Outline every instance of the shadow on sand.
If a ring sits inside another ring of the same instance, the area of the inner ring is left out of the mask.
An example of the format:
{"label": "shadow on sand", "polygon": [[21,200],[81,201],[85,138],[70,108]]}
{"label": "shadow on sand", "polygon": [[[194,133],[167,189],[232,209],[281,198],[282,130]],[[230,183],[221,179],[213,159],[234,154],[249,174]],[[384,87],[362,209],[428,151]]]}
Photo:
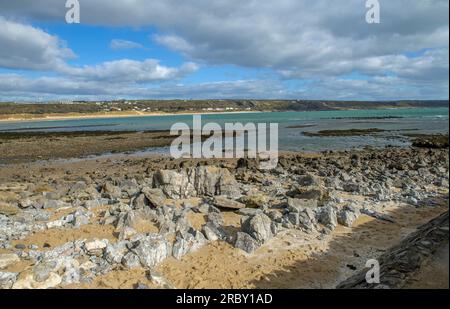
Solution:
{"label": "shadow on sand", "polygon": [[448,195],[434,199],[434,203],[438,202],[439,206],[432,206],[416,208],[412,206],[401,207],[389,213],[397,221],[393,223],[378,220],[362,215],[351,230],[339,226],[335,231],[326,251],[316,255],[306,260],[295,261],[290,265],[281,270],[270,273],[263,278],[250,282],[258,289],[281,288],[292,288],[296,289],[307,288],[334,288],[342,281],[365,269],[366,262],[370,259],[376,259],[390,248],[395,245],[422,225],[437,217],[448,210]]}

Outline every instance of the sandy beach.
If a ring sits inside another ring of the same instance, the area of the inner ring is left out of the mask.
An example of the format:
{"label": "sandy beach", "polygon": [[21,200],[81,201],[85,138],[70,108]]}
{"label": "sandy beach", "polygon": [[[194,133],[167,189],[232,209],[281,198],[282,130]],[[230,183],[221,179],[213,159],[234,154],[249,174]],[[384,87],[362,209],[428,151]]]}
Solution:
{"label": "sandy beach", "polygon": [[84,114],[76,113],[50,114],[38,115],[40,114],[20,114],[4,115],[0,115],[0,121],[5,123],[10,122],[37,121],[73,120],[92,119],[126,118],[131,117],[153,117],[157,116],[161,117],[164,116],[187,115],[207,115],[236,114],[254,113],[258,113],[261,111],[239,111],[217,112],[187,112],[167,113],[159,112],[161,113],[153,112],[131,112],[119,112],[97,113]]}
{"label": "sandy beach", "polygon": [[[63,160],[31,160],[24,155],[22,162],[9,161],[0,168],[0,264],[1,284],[3,288],[305,288],[334,288],[342,281],[364,268],[367,260],[381,255],[419,227],[448,210],[448,149],[396,148],[320,153],[282,153],[277,169],[270,171],[259,170],[252,160],[234,160],[172,159],[158,155],[117,154],[106,157],[79,159],[81,146],[75,147],[77,138],[86,138],[110,148],[117,144],[123,145],[118,150],[139,148],[131,133],[126,144],[115,136],[108,143],[102,135],[83,137],[41,137],[40,144],[53,142],[53,149],[66,144],[65,152],[60,154]],[[437,257],[428,260],[422,272],[402,274],[411,280],[410,287],[440,288],[448,285],[448,277],[421,284],[418,280],[426,270],[442,266],[442,258]],[[22,141],[12,140],[10,158],[17,156],[25,149],[17,146]],[[98,150],[95,146],[84,141],[85,154]]]}

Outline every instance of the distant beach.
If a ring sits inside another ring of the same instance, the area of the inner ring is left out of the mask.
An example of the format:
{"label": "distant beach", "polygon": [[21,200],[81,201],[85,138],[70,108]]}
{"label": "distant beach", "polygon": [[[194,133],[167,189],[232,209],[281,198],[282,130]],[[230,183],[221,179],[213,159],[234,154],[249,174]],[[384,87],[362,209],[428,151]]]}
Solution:
{"label": "distant beach", "polygon": [[[30,114],[26,114],[0,115],[0,121],[1,122],[12,122],[31,121],[72,120],[95,119],[123,118],[140,117],[172,116],[181,115],[209,115],[232,114],[258,113],[261,111],[226,111],[222,112],[190,112],[168,113],[159,113],[153,112],[149,113],[141,112],[116,112],[100,113],[78,114],[73,114],[69,113],[65,114],[48,114],[40,115]],[[9,118],[1,118],[6,116]]]}

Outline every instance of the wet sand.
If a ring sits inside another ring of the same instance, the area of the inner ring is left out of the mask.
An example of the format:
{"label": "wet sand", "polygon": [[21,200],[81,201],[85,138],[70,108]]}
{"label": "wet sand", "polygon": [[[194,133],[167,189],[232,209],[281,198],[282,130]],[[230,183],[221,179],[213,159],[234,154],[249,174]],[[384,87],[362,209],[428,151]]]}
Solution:
{"label": "wet sand", "polygon": [[74,158],[120,152],[136,151],[152,147],[160,147],[169,146],[174,138],[168,131],[129,132],[99,131],[89,131],[87,132],[42,132],[36,133],[18,132],[12,132],[0,133],[0,164],[30,162],[40,160]]}

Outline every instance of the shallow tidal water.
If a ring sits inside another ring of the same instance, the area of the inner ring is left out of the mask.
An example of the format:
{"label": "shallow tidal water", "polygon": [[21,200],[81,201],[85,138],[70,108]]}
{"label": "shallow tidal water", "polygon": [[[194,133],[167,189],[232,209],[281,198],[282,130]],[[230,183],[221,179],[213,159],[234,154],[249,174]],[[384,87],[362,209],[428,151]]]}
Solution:
{"label": "shallow tidal water", "polygon": [[[394,146],[409,146],[411,142],[402,134],[425,134],[448,133],[449,123],[449,108],[404,108],[401,109],[361,110],[293,112],[268,112],[221,114],[210,114],[201,116],[203,126],[210,121],[220,124],[223,128],[225,123],[256,123],[279,123],[279,151],[312,151],[337,150],[356,148],[367,146],[377,147]],[[164,115],[160,116],[127,117],[88,119],[30,121],[8,122],[0,123],[0,131],[18,132],[35,131],[130,131],[159,130],[169,130],[174,123],[183,122],[192,127],[192,115]],[[368,136],[334,137],[306,137],[302,132],[316,132],[324,130],[368,129],[371,128],[383,129],[387,131]],[[153,152],[164,153],[168,149],[161,148],[148,151]]]}

